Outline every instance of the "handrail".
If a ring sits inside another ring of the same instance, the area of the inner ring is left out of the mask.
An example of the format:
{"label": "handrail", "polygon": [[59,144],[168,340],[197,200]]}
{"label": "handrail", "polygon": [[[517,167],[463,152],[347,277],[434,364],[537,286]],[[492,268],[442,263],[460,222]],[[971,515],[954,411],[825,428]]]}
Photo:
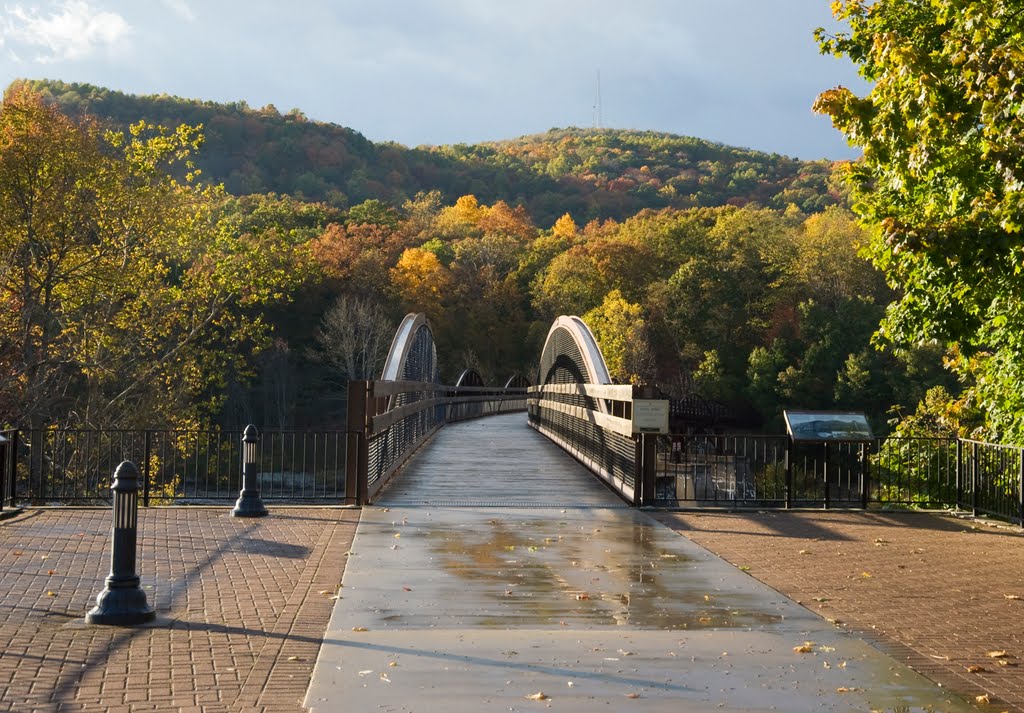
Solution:
{"label": "handrail", "polygon": [[640,506],[654,504],[655,482],[656,440],[646,435],[634,435],[634,400],[639,397],[640,389],[631,385],[556,383],[528,388],[529,425],[550,439],[584,465],[629,503]]}

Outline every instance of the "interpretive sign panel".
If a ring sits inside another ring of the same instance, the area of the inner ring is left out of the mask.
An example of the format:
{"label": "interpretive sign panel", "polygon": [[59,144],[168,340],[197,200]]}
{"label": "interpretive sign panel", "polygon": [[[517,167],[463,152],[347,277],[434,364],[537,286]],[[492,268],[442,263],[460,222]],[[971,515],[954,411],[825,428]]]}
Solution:
{"label": "interpretive sign panel", "polygon": [[784,415],[788,434],[796,442],[831,442],[835,441],[856,442],[873,441],[873,436],[865,415],[861,412],[809,411],[793,411],[785,410]]}

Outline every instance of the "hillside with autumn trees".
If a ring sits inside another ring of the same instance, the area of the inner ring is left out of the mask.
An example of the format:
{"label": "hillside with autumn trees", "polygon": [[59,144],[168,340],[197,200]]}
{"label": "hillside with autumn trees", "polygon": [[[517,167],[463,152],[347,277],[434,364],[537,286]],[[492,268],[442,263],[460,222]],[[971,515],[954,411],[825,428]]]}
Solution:
{"label": "hillside with autumn trees", "polygon": [[438,190],[446,202],[471,194],[487,204],[500,200],[525,207],[535,221],[549,224],[568,211],[580,222],[611,218],[622,220],[644,209],[708,207],[751,203],[782,209],[793,203],[806,212],[814,212],[840,200],[829,183],[830,165],[826,162],[806,162],[686,137],[653,132],[583,129],[558,129],[505,142],[470,145],[405,147],[394,143],[374,144],[353,130],[333,124],[311,121],[297,108],[281,114],[272,104],[256,110],[241,102],[222,104],[165,96],[134,96],[90,85],[43,80],[24,82],[30,89],[54,100],[68,116],[96,116],[122,129],[139,120],[171,128],[183,124],[202,127],[205,146],[194,162],[210,182],[223,184],[227,192],[236,195],[274,192],[345,209],[372,198],[396,205],[422,191]]}
{"label": "hillside with autumn trees", "polygon": [[651,132],[569,129],[488,145],[409,148],[371,143],[351,129],[308,121],[301,113],[160,97],[134,97],[91,86],[19,81],[6,90],[0,125],[0,423],[128,427],[253,422],[275,427],[336,427],[342,424],[346,381],[376,376],[402,314],[422,310],[432,322],[445,380],[473,366],[492,384],[533,371],[550,323],[559,314],[579,314],[591,325],[616,379],[656,384],[669,395],[704,398],[728,406],[747,426],[777,430],[782,407],[866,409],[881,430],[891,409],[912,410],[930,385],[949,382],[935,346],[879,351],[870,340],[895,293],[858,251],[866,238],[831,177],[832,167]]}

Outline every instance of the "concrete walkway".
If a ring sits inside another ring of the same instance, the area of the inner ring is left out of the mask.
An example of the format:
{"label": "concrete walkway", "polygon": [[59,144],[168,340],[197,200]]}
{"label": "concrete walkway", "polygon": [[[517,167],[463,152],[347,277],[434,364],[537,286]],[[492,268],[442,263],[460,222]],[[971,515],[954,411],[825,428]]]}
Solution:
{"label": "concrete walkway", "polygon": [[[315,711],[533,710],[549,706],[560,711],[625,710],[665,711],[976,710],[897,662],[640,512],[626,509],[568,457],[526,427],[523,415],[513,415],[446,427],[411,464],[380,507],[363,510],[341,589],[304,704]],[[523,446],[515,454],[503,452],[509,442]]]}

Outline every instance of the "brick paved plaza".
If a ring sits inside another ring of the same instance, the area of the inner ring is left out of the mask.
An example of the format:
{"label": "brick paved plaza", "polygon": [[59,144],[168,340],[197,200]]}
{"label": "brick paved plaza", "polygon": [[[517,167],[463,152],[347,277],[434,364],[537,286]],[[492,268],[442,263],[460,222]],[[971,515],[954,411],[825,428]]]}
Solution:
{"label": "brick paved plaza", "polygon": [[3,568],[0,638],[0,709],[13,711],[298,711],[308,683],[360,512],[350,509],[275,508],[270,518],[240,519],[228,517],[229,507],[215,508],[154,508],[140,511],[139,570],[143,587],[159,619],[152,625],[136,628],[88,626],[82,622],[109,570],[110,511],[105,509],[56,509],[32,510],[0,523]]}
{"label": "brick paved plaza", "polygon": [[[274,508],[270,517],[252,520],[230,519],[227,508],[157,508],[141,511],[139,574],[159,618],[153,625],[131,629],[86,626],[82,621],[109,569],[109,511],[104,509],[38,509],[0,522],[3,568],[0,619],[0,709],[12,711],[300,711],[360,513],[352,509]],[[660,513],[657,518],[767,584],[844,627],[861,634],[884,651],[965,697],[988,694],[993,704],[986,711],[1024,711],[1024,626],[1024,541],[1018,528],[934,515],[827,512],[707,513]],[[1006,658],[989,658],[989,651],[1006,651]]]}
{"label": "brick paved plaza", "polygon": [[[987,711],[1024,711],[1024,538],[1019,527],[923,513],[815,512],[711,513],[661,514],[658,519],[775,589],[868,640],[877,647],[931,679],[969,698],[987,694],[993,705],[982,708]],[[990,658],[988,652],[1006,651],[1006,658]]]}

